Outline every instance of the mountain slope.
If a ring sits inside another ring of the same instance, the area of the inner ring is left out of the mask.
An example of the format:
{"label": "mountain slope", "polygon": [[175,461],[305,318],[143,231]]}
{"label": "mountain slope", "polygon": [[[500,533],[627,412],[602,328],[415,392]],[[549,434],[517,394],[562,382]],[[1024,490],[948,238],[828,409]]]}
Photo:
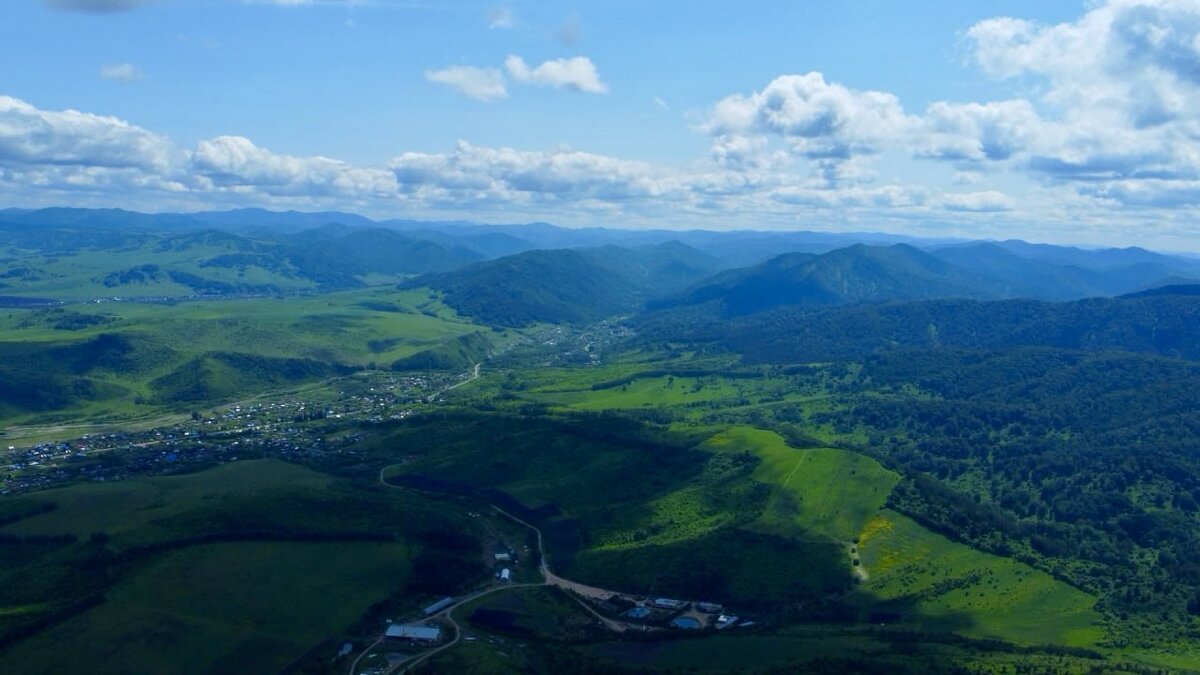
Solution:
{"label": "mountain slope", "polygon": [[459,312],[492,325],[519,326],[537,322],[566,323],[587,322],[634,311],[649,297],[681,288],[712,273],[719,265],[709,256],[679,243],[666,243],[661,245],[631,249],[610,246],[594,249],[536,250],[476,264],[448,273],[423,276],[406,283],[405,288],[429,287],[441,291],[447,303]]}
{"label": "mountain slope", "polygon": [[1188,294],[1188,286],[1181,293],[1115,298],[1097,298],[1065,303],[1024,300],[979,301],[967,300],[940,300],[832,308],[788,307],[730,320],[689,317],[673,312],[650,312],[636,320],[644,339],[685,339],[709,343],[741,353],[749,361],[792,363],[861,358],[874,353],[923,349],[962,348],[1004,349],[1023,347],[1044,347],[1093,351],[1118,350],[1200,360],[1200,296]]}
{"label": "mountain slope", "polygon": [[786,253],[754,267],[728,271],[676,297],[656,303],[655,308],[684,307],[702,305],[724,317],[742,316],[784,305],[816,307],[867,302],[955,297],[983,298],[997,296],[1001,289],[987,279],[939,259],[906,244],[881,247],[858,244],[817,256],[803,253]]}
{"label": "mountain slope", "polygon": [[1088,297],[1116,295],[1162,284],[1186,272],[1187,262],[1143,251],[1139,254],[1119,249],[1091,252],[1059,247],[1051,249],[1060,253],[1027,257],[1015,251],[1042,251],[1030,245],[1018,246],[982,242],[936,249],[930,253],[936,257],[989,278],[996,282],[1007,297],[1023,297],[1050,300],[1073,300]]}

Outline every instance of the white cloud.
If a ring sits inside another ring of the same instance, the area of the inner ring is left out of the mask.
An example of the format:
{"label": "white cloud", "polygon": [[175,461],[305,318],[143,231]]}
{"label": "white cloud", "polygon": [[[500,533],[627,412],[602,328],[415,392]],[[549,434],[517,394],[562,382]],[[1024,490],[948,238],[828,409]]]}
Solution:
{"label": "white cloud", "polygon": [[505,67],[510,77],[517,82],[572,89],[583,92],[601,94],[608,92],[608,86],[600,80],[596,67],[587,57],[560,58],[546,61],[531,69],[521,57],[511,54],[505,61]]}
{"label": "white cloud", "polygon": [[509,148],[487,148],[460,141],[452,154],[404,153],[391,161],[390,166],[403,192],[440,193],[440,198],[463,200],[569,201],[586,199],[619,200],[658,196],[677,187],[670,175],[647,164],[567,149],[548,151],[522,151]]}
{"label": "white cloud", "polygon": [[201,188],[251,188],[270,195],[299,196],[384,197],[395,192],[395,181],[390,172],[382,169],[358,168],[340,161],[322,157],[298,157],[276,154],[259,147],[245,137],[224,136],[201,142],[190,156],[190,168],[200,180],[198,184]]}
{"label": "white cloud", "polygon": [[974,103],[960,104],[937,102],[928,108],[923,118],[924,134],[916,140],[915,154],[923,157],[973,162],[1006,160],[1026,149],[1033,140],[1043,122],[1030,102],[1018,99],[984,104]]}
{"label": "white cloud", "polygon": [[489,10],[488,17],[488,26],[492,29],[507,29],[515,27],[519,22],[515,13],[511,8],[504,7],[500,7]]}
{"label": "white cloud", "polygon": [[451,66],[439,70],[431,71],[426,71],[425,76],[429,81],[448,86],[465,95],[483,101],[492,101],[505,98],[508,96],[504,75],[496,68],[481,68],[470,66]]}
{"label": "white cloud", "polygon": [[670,106],[661,97],[655,96],[652,100],[653,105],[658,109],[664,111],[669,110]]}
{"label": "white cloud", "polygon": [[144,79],[144,73],[132,63],[124,63],[101,66],[100,75],[102,79],[119,81],[124,82],[132,82]]}
{"label": "white cloud", "polygon": [[748,96],[739,94],[727,97],[716,104],[700,128],[713,138],[714,154],[724,161],[738,163],[747,161],[746,153],[767,150],[769,138],[781,140],[791,152],[810,159],[827,160],[847,160],[857,154],[874,154],[907,135],[915,122],[904,113],[899,101],[894,95],[876,91],[856,91],[839,84],[826,82],[821,73],[812,72],[802,75],[786,75],[776,78],[763,89]]}
{"label": "white cloud", "polygon": [[164,171],[173,161],[174,148],[166,138],[116,118],[68,110],[59,112],[43,111],[21,100],[0,95],[0,163],[57,166],[72,165],[115,168],[138,168],[150,171]]}
{"label": "white cloud", "polygon": [[1002,17],[978,23],[966,33],[978,65],[987,73],[1000,78],[1025,78],[1034,81],[1046,119],[1038,122],[1026,110],[1015,123],[1025,127],[1026,133],[1015,146],[1024,144],[1026,169],[1046,180],[1088,184],[1080,189],[1087,194],[1108,194],[1114,199],[1164,193],[1157,188],[1132,189],[1136,181],[1195,181],[1200,166],[1200,4],[1194,0],[1111,0],[1096,5],[1076,21],[1049,26]]}
{"label": "white cloud", "polygon": [[982,191],[969,193],[955,193],[943,195],[941,199],[941,206],[950,211],[973,212],[995,212],[1008,211],[1013,208],[1013,201],[1006,195],[997,191]]}

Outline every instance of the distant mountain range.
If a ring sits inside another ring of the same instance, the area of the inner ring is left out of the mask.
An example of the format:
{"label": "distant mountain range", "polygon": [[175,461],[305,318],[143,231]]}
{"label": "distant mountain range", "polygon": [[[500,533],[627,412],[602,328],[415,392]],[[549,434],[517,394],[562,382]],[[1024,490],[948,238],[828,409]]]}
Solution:
{"label": "distant mountain range", "polygon": [[704,305],[723,316],[740,316],[786,305],[815,306],[941,298],[1074,300],[1086,297],[1119,295],[1169,283],[1182,278],[1200,278],[1200,266],[1189,260],[1136,249],[1089,251],[1061,248],[1058,258],[1025,258],[1012,250],[1029,250],[1008,242],[1002,244],[980,243],[922,251],[905,243],[884,247],[859,244],[820,255],[792,253],[779,256],[757,266],[726,271],[676,297],[657,303],[656,308]]}
{"label": "distant mountain range", "polygon": [[349,288],[401,281],[407,286],[426,285],[441,291],[461,313],[503,325],[588,320],[649,309],[730,318],[791,306],[808,307],[947,298],[1066,300],[1131,293],[1166,285],[1182,285],[1200,280],[1200,259],[1130,248],[1093,250],[1015,241],[994,242],[935,240],[867,233],[665,231],[593,228],[573,229],[542,223],[506,225],[402,220],[375,221],[348,213],[275,212],[253,209],[218,212],[144,214],[114,209],[0,210],[0,286],[5,294],[53,297],[60,286],[45,282],[52,277],[68,278],[58,260],[100,252],[111,255],[86,257],[89,280],[128,295],[183,293],[278,293]]}

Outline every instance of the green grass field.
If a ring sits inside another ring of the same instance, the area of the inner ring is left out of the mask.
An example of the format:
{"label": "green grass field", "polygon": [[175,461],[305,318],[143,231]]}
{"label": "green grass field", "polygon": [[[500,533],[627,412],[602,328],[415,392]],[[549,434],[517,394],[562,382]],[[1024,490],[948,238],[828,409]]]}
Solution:
{"label": "green grass field", "polygon": [[58,506],[54,511],[13,523],[0,530],[7,533],[46,535],[71,534],[83,539],[96,532],[104,532],[114,537],[118,542],[151,540],[169,534],[155,521],[164,521],[199,508],[210,508],[242,499],[261,499],[279,491],[303,491],[323,488],[329,484],[329,478],[305,468],[277,460],[247,460],[228,464],[201,472],[176,476],[144,477],[109,483],[87,483],[10,498],[7,503],[39,502],[52,501]]}
{"label": "green grass field", "polygon": [[949,630],[973,637],[1002,639],[1020,644],[1056,644],[1093,648],[1103,637],[1099,614],[1094,610],[1095,598],[1021,562],[988,554],[933,533],[901,514],[886,509],[870,521],[862,531],[860,543],[863,565],[870,579],[862,588],[871,603],[883,602],[902,612],[917,610],[909,616],[924,629]]}
{"label": "green grass field", "polygon": [[403,587],[409,572],[409,549],[401,544],[349,543],[255,543],[201,545],[165,555],[110,591],[105,604],[57,626],[0,655],[0,671],[12,674],[61,672],[116,673],[275,673],[310,649],[353,624],[372,603]]}
{"label": "green grass field", "polygon": [[800,449],[792,448],[775,432],[745,427],[733,427],[710,438],[701,447],[709,451],[729,453],[749,452],[759,459],[752,478],[773,487],[765,512],[753,526],[761,531],[785,534],[809,533],[846,541],[854,539],[866,523],[883,505],[889,493],[898,481],[898,476],[882,467],[873,459],[851,452],[834,448]]}

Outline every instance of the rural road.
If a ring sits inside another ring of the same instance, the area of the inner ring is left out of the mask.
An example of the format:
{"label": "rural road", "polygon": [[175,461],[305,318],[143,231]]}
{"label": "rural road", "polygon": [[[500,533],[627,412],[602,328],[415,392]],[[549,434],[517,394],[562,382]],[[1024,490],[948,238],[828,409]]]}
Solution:
{"label": "rural road", "polygon": [[[443,618],[450,623],[454,631],[454,638],[449,642],[414,658],[400,663],[385,672],[385,675],[396,672],[404,672],[416,666],[437,654],[456,645],[462,639],[462,629],[452,615],[454,610],[463,605],[490,594],[515,588],[541,587],[547,584],[529,583],[509,584],[487,588],[469,595],[427,619]],[[351,670],[351,675],[356,671]]]}
{"label": "rural road", "polygon": [[[548,564],[541,530],[535,526],[493,505],[493,509],[507,518],[536,532],[539,555],[539,570],[545,581],[543,585],[555,586],[579,595],[600,599],[615,595],[614,591],[587,585],[560,577],[552,572]],[[605,617],[574,595],[571,595],[591,614],[604,625],[615,632],[623,632],[629,629],[629,625]]]}
{"label": "rural road", "polygon": [[467,379],[443,389],[439,394],[452,390],[472,382],[480,377],[482,362],[474,364],[472,375]]}
{"label": "rural road", "polygon": [[[420,664],[437,654],[454,646],[461,640],[462,631],[452,614],[454,610],[481,597],[510,589],[552,586],[570,591],[569,595],[604,626],[615,632],[624,632],[630,629],[629,625],[601,615],[579,597],[603,598],[614,595],[614,591],[584,584],[560,577],[552,572],[548,564],[541,529],[493,505],[494,510],[505,517],[532,530],[536,534],[539,557],[539,571],[544,581],[540,583],[507,584],[489,587],[465,596],[453,604],[424,620],[444,619],[452,626],[455,634],[453,639],[447,643],[413,658],[399,663],[384,671],[384,675],[407,671]],[[363,650],[350,665],[347,675],[355,675],[362,660],[386,639],[381,636]],[[390,489],[405,489],[385,482],[384,473],[388,467],[384,467],[379,474],[379,482]],[[478,377],[479,367],[477,363],[474,378]],[[459,384],[466,384],[470,379]]]}

